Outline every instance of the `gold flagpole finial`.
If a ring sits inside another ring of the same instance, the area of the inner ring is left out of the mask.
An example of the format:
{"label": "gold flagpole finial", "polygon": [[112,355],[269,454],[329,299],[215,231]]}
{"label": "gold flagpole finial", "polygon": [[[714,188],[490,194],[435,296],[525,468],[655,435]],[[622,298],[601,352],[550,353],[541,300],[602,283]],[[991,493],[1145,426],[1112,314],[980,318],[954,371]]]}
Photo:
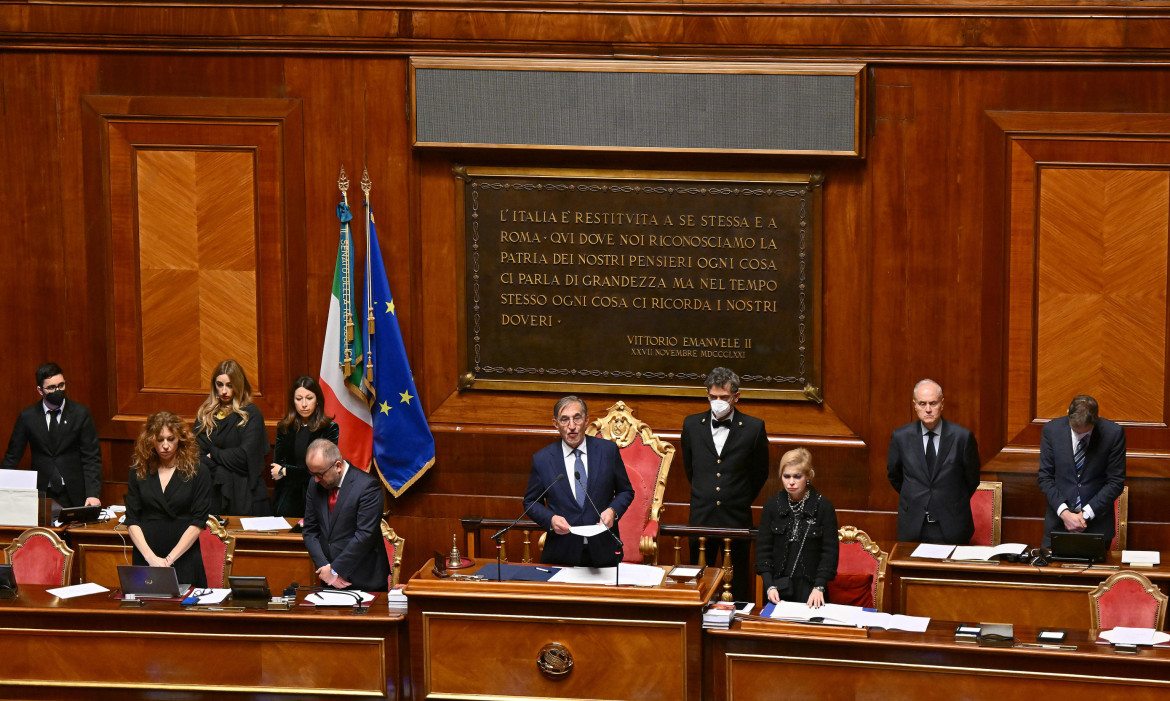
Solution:
{"label": "gold flagpole finial", "polygon": [[360,186],[368,201],[369,193],[372,188],[372,182],[369,177],[367,168],[363,167],[363,173]]}
{"label": "gold flagpole finial", "polygon": [[344,165],[341,165],[340,170],[340,174],[338,182],[338,187],[342,194],[343,198],[347,204],[347,193],[349,186],[349,181],[345,171]]}

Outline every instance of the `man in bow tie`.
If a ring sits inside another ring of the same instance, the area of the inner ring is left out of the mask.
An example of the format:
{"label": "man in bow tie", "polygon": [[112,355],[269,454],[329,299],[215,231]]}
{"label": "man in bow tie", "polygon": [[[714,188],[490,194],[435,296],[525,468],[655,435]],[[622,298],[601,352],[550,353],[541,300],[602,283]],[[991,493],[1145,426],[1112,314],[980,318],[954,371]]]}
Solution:
{"label": "man in bow tie", "polygon": [[[769,464],[768,440],[764,421],[744,414],[734,408],[739,399],[740,379],[731,369],[717,367],[706,376],[706,384],[709,409],[684,418],[681,440],[684,469],[691,486],[689,525],[697,526],[739,528],[750,528],[754,525],[750,507],[767,480]],[[750,600],[752,570],[748,568],[751,540],[737,540],[732,543],[732,594],[736,601]],[[717,553],[722,550],[722,538],[707,538],[705,563],[713,566],[718,560]],[[698,538],[692,538],[690,548],[692,563],[698,560]]]}
{"label": "man in bow tie", "polygon": [[969,430],[955,423],[943,420],[943,390],[934,380],[924,379],[916,384],[912,394],[913,407],[919,420],[894,429],[888,451],[887,470],[890,483],[899,494],[897,533],[899,541],[944,544],[967,544],[975,533],[970,501],[980,482],[980,463],[976,440]]}

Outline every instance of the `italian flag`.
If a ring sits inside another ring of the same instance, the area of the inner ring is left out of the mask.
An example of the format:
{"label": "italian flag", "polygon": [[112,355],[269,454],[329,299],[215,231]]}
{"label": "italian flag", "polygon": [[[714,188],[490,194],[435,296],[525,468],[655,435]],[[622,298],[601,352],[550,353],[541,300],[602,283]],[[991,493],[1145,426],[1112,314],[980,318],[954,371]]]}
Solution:
{"label": "italian flag", "polygon": [[353,279],[352,275],[353,253],[349,225],[348,206],[342,204],[338,209],[342,224],[320,370],[320,381],[324,395],[325,413],[333,417],[339,427],[339,446],[343,456],[352,464],[368,472],[372,456],[372,417],[366,397],[361,388],[363,373],[361,333],[354,333]]}

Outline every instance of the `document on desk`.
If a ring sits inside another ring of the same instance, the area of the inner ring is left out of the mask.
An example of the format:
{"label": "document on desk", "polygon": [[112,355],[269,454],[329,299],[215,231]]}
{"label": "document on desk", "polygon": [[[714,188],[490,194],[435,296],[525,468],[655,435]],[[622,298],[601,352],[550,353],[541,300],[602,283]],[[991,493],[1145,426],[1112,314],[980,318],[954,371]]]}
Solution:
{"label": "document on desk", "polygon": [[357,600],[354,595],[360,596],[363,604],[369,603],[375,598],[373,594],[357,590],[346,590],[350,593],[344,593],[340,591],[327,591],[315,592],[305,597],[305,601],[318,606],[353,606]]}
{"label": "document on desk", "polygon": [[856,618],[858,613],[862,611],[861,607],[832,604],[826,604],[819,608],[814,609],[802,603],[786,601],[780,601],[772,610],[771,617],[778,620],[820,622],[831,625],[856,626]]}
{"label": "document on desk", "polygon": [[912,632],[926,632],[930,621],[930,617],[913,616],[872,611],[867,611],[863,609],[854,618],[855,624],[863,627],[882,628],[886,630],[898,630]]}
{"label": "document on desk", "polygon": [[47,590],[47,593],[62,599],[68,599],[97,593],[108,592],[109,589],[97,583],[84,583],[76,585],[68,586]]}
{"label": "document on desk", "polygon": [[231,588],[211,588],[210,593],[199,596],[197,603],[199,605],[212,605],[222,603],[231,592]]}
{"label": "document on desk", "polygon": [[911,553],[911,557],[915,557],[933,559],[945,559],[950,556],[955,547],[952,545],[945,545],[922,543]]}
{"label": "document on desk", "polygon": [[241,529],[249,531],[267,531],[288,530],[292,527],[285,518],[277,516],[269,516],[267,517],[241,517]]}
{"label": "document on desk", "polygon": [[1119,627],[1099,633],[1099,637],[1113,644],[1144,645],[1153,645],[1170,641],[1170,634],[1165,633],[1151,628],[1140,628]]}
{"label": "document on desk", "polygon": [[1122,550],[1122,564],[1145,564],[1156,565],[1160,564],[1160,551],[1131,550]]}
{"label": "document on desk", "polygon": [[1000,555],[1023,553],[1029,547],[1025,544],[1019,543],[1006,543],[998,546],[956,546],[950,556],[951,560],[981,560],[985,561]]}
{"label": "document on desk", "polygon": [[622,586],[658,586],[664,578],[665,573],[660,567],[621,562],[619,571],[615,572],[615,568],[563,567],[550,578],[549,582],[612,585],[616,583]]}
{"label": "document on desk", "polygon": [[585,537],[592,537],[603,533],[608,529],[601,523],[596,524],[580,526],[573,526],[570,528],[570,532],[577,535]]}

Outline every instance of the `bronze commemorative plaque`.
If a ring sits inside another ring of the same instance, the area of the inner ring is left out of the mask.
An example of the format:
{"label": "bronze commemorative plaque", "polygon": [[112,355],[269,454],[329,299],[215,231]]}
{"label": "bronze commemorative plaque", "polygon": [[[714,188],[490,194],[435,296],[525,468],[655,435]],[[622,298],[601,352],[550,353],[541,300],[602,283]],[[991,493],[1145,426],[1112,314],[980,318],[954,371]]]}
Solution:
{"label": "bronze commemorative plaque", "polygon": [[745,395],[820,401],[820,256],[822,177],[818,174],[717,173],[456,167],[465,233],[459,271],[463,360],[459,387],[672,395],[695,390],[712,367],[729,366],[741,376]]}

